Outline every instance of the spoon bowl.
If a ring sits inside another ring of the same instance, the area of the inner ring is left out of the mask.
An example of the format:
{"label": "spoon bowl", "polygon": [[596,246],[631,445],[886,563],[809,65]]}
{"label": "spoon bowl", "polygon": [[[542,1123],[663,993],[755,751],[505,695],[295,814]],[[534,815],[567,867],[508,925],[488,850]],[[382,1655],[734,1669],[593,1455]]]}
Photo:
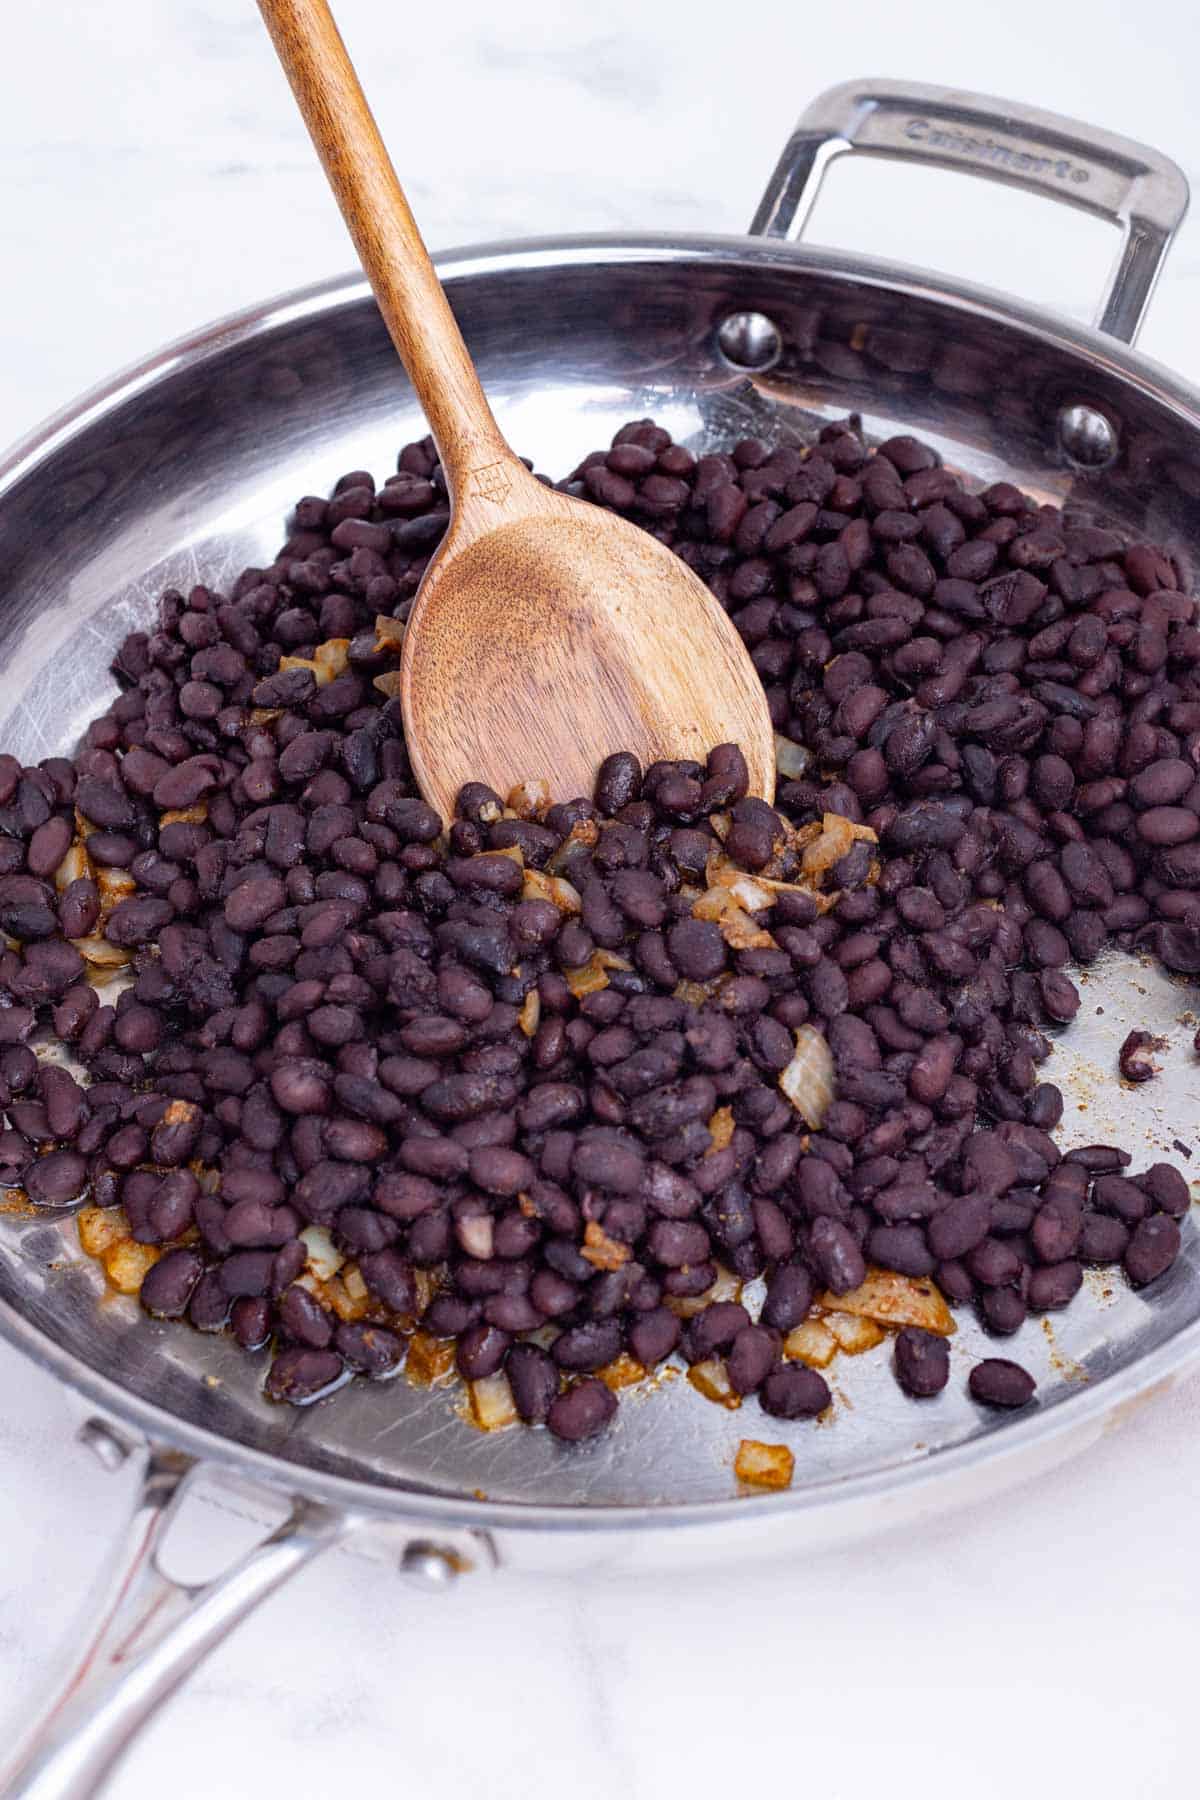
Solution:
{"label": "spoon bowl", "polygon": [[769,795],[774,775],[774,741],[760,682],[731,622],[702,582],[668,548],[627,520],[542,486],[518,463],[504,494],[478,495],[460,508],[415,600],[403,641],[400,694],[412,766],[424,796],[448,818],[463,783],[483,780],[505,797],[518,781],[544,783],[553,801],[591,794],[599,761],[612,750],[632,750],[645,766],[661,758],[703,759],[716,743],[738,742],[747,760],[751,793]]}

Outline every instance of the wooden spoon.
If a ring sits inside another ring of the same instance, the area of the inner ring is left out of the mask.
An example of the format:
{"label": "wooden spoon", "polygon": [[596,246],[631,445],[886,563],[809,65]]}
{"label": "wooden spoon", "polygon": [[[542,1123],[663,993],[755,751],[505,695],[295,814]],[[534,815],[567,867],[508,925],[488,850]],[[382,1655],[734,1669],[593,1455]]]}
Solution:
{"label": "wooden spoon", "polygon": [[487,781],[503,798],[520,782],[544,780],[555,800],[591,794],[598,765],[610,751],[629,749],[642,759],[703,758],[716,743],[735,742],[746,756],[751,793],[770,798],[774,790],[774,735],[762,686],[737,632],[706,587],[673,553],[628,521],[546,487],[528,472],[501,435],[325,0],[259,0],[259,6],[397,349],[421,402],[442,459],[452,510],[450,525],[415,598],[403,637],[400,694],[409,753],[422,793],[448,819],[466,781]]}

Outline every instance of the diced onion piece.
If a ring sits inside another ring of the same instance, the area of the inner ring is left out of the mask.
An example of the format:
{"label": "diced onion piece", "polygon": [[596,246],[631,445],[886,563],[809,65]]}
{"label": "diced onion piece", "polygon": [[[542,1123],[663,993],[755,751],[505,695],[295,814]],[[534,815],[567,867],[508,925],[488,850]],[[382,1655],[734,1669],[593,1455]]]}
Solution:
{"label": "diced onion piece", "polygon": [[738,951],[776,947],[775,940],[768,931],[756,925],[750,916],[737,905],[730,902],[725,908],[717,922],[722,936],[730,947]]}
{"label": "diced onion piece", "polygon": [[322,1226],[310,1225],[299,1234],[301,1242],[305,1245],[307,1253],[307,1267],[318,1280],[327,1281],[336,1274],[345,1260],[342,1254],[336,1247],[329,1232]]}
{"label": "diced onion piece", "polygon": [[398,669],[386,671],[374,677],[372,685],[388,699],[399,697],[401,690],[401,674]]}
{"label": "diced onion piece", "polygon": [[741,1397],[733,1388],[724,1362],[714,1359],[692,1365],[688,1371],[688,1380],[705,1398],[733,1410],[741,1406]]}
{"label": "diced onion piece", "polygon": [[495,1221],[489,1213],[479,1213],[460,1219],[457,1228],[458,1236],[463,1250],[469,1255],[481,1261],[490,1260],[494,1254]]}
{"label": "diced onion piece", "polygon": [[123,1211],[120,1207],[103,1208],[95,1206],[86,1206],[76,1216],[76,1227],[82,1249],[88,1257],[99,1258],[109,1249],[129,1236],[129,1227]]}
{"label": "diced onion piece", "polygon": [[90,877],[92,870],[91,862],[83,842],[77,839],[70,847],[55,872],[54,880],[57,891],[62,892],[75,880]]}
{"label": "diced onion piece", "polygon": [[509,1383],[504,1373],[499,1371],[491,1376],[466,1383],[472,1420],[482,1431],[494,1431],[516,1423],[518,1416]]}
{"label": "diced onion piece", "polygon": [[785,1357],[791,1360],[797,1360],[814,1369],[826,1368],[837,1353],[838,1344],[832,1333],[821,1320],[809,1318],[789,1332],[784,1341],[783,1350]]}
{"label": "diced onion piece", "polygon": [[[330,684],[335,678],[345,672],[348,662],[349,639],[331,639],[317,646],[312,659],[288,656],[280,657],[279,670],[306,669],[310,671],[319,687]],[[384,647],[377,643],[377,650]]]}
{"label": "diced onion piece", "polygon": [[849,1355],[861,1354],[882,1342],[885,1334],[874,1320],[867,1317],[833,1310],[825,1315],[822,1322],[825,1327],[836,1340],[840,1349]]}
{"label": "diced onion piece", "polygon": [[525,997],[518,1014],[518,1025],[522,1033],[528,1038],[534,1038],[539,1028],[541,1007],[540,996],[537,989],[533,987]]}
{"label": "diced onion piece", "polygon": [[825,1309],[864,1317],[886,1326],[919,1326],[937,1335],[948,1336],[956,1331],[954,1318],[944,1298],[931,1279],[911,1277],[872,1267],[862,1285],[848,1293],[837,1295],[827,1293],[820,1295],[818,1303]]}
{"label": "diced onion piece", "polygon": [[131,952],[108,942],[104,937],[90,936],[71,941],[74,947],[88,964],[101,969],[114,969],[124,967],[131,959]]}
{"label": "diced onion piece", "polygon": [[691,906],[692,917],[716,922],[727,943],[736,950],[775,947],[775,941],[765,929],[756,924],[750,914],[773,905],[773,897],[767,889],[758,887],[729,864],[714,869],[714,864],[724,863],[724,859],[710,858],[710,868],[715,874],[715,881]]}
{"label": "diced onion piece", "polygon": [[434,1272],[428,1269],[417,1267],[412,1271],[417,1297],[415,1312],[416,1316],[422,1316],[439,1289]]}
{"label": "diced onion piece", "polygon": [[550,791],[548,782],[540,778],[523,782],[511,790],[507,797],[507,805],[519,818],[527,821],[541,818],[550,805]]}
{"label": "diced onion piece", "polygon": [[864,838],[872,843],[877,842],[876,834],[870,828],[858,824],[839,815],[827,812],[823,816],[820,834],[805,846],[802,858],[802,871],[806,878],[820,882],[828,871],[848,852],[856,841]]}
{"label": "diced onion piece", "polygon": [[368,1288],[357,1263],[349,1262],[342,1267],[340,1277],[351,1299],[365,1301],[369,1298]]}
{"label": "diced onion piece", "polygon": [[394,649],[398,654],[402,646],[405,630],[406,622],[387,615],[377,615],[375,619],[376,643],[376,651],[381,652],[385,649]]}
{"label": "diced onion piece", "polygon": [[520,847],[516,844],[494,848],[481,852],[477,854],[491,857],[502,856],[517,863],[520,867],[524,868],[524,855]]}
{"label": "diced onion piece", "polygon": [[316,666],[316,677],[319,685],[326,685],[346,672],[348,665],[348,653],[351,640],[347,638],[333,638],[318,645],[314,654],[314,662]]}
{"label": "diced onion piece", "polygon": [[735,1127],[734,1115],[731,1106],[723,1106],[714,1111],[706,1123],[712,1140],[711,1147],[705,1154],[709,1155],[726,1148],[732,1140]]}
{"label": "diced onion piece", "polygon": [[455,1348],[453,1340],[435,1338],[423,1331],[416,1331],[410,1339],[405,1369],[410,1380],[419,1385],[428,1386],[446,1378],[453,1371],[455,1360]]}
{"label": "diced onion piece", "polygon": [[645,1379],[647,1371],[644,1365],[633,1358],[623,1350],[615,1360],[597,1371],[598,1378],[613,1391],[626,1387],[636,1385]]}
{"label": "diced onion piece", "polygon": [[819,1130],[834,1096],[834,1061],[824,1037],[814,1026],[804,1025],[795,1031],[796,1049],[792,1059],[779,1075],[778,1084],[785,1096],[812,1130]]}
{"label": "diced onion piece", "polygon": [[599,839],[599,827],[595,820],[584,820],[575,822],[568,835],[547,860],[547,868],[552,873],[556,873],[570,862],[572,853],[576,847],[581,846],[586,849],[594,849]]}
{"label": "diced onion piece", "polygon": [[787,779],[800,779],[812,768],[813,759],[812,754],[803,745],[776,732],[775,737],[775,756],[777,773]]}
{"label": "diced onion piece", "polygon": [[598,947],[583,966],[564,971],[566,981],[576,999],[581,999],[590,993],[599,991],[608,986],[608,976],[606,971],[610,969],[631,970],[632,965],[628,959],[615,952]]}
{"label": "diced onion piece", "polygon": [[102,867],[96,871],[95,881],[99,892],[101,916],[106,917],[116,906],[136,893],[138,884],[128,871]]}
{"label": "diced onion piece", "polygon": [[352,1295],[339,1273],[320,1285],[321,1291],[316,1297],[331,1308],[343,1323],[354,1323],[365,1317],[369,1310],[369,1301],[364,1282],[362,1296]]}
{"label": "diced onion piece", "polygon": [[711,1304],[721,1301],[738,1301],[742,1292],[742,1282],[733,1272],[719,1264],[717,1277],[709,1288],[699,1295],[678,1297],[670,1296],[663,1302],[680,1318],[690,1318]]}
{"label": "diced onion piece", "polygon": [[723,913],[727,903],[727,889],[717,884],[706,889],[691,906],[692,917],[710,921],[718,921]]}
{"label": "diced onion piece", "polygon": [[708,823],[719,839],[724,843],[732,827],[732,818],[729,812],[718,812],[710,815]]}
{"label": "diced onion piece", "polygon": [[773,1445],[754,1440],[741,1440],[734,1462],[734,1472],[738,1479],[746,1485],[770,1490],[783,1490],[791,1485],[794,1472],[794,1455],[786,1445]]}
{"label": "diced onion piece", "polygon": [[761,912],[774,906],[774,893],[767,885],[748,875],[741,875],[728,884],[730,893],[737,904],[749,913]]}
{"label": "diced onion piece", "polygon": [[[159,815],[159,828],[172,823],[202,824],[206,822],[208,817],[208,806],[206,801],[202,799],[185,808],[169,810]],[[271,716],[278,716],[274,712]]]}
{"label": "diced onion piece", "polygon": [[672,997],[689,1005],[700,1006],[717,997],[724,986],[728,985],[729,977],[726,973],[710,982],[697,982],[689,980],[681,980],[672,991]]}
{"label": "diced onion piece", "polygon": [[[812,894],[811,886],[797,881],[784,880],[777,875],[758,871],[751,875],[740,869],[724,852],[716,850],[707,857],[705,875],[708,889],[704,897],[708,906],[713,909],[715,901],[710,898],[712,889],[725,889],[747,910],[752,912],[764,910],[774,904],[776,895],[785,892]],[[805,829],[815,838],[821,828],[815,825]]]}
{"label": "diced onion piece", "polygon": [[596,1221],[587,1221],[584,1234],[584,1245],[580,1252],[581,1256],[599,1270],[611,1272],[620,1269],[629,1260],[632,1253],[629,1245],[610,1238]]}
{"label": "diced onion piece", "polygon": [[163,1253],[158,1246],[139,1243],[131,1237],[125,1237],[109,1246],[101,1255],[101,1261],[110,1284],[122,1294],[135,1295],[139,1292],[145,1275]]}
{"label": "diced onion piece", "polygon": [[566,879],[537,869],[526,867],[522,899],[543,899],[549,901],[565,914],[572,915],[578,914],[582,908],[582,899],[577,889]]}

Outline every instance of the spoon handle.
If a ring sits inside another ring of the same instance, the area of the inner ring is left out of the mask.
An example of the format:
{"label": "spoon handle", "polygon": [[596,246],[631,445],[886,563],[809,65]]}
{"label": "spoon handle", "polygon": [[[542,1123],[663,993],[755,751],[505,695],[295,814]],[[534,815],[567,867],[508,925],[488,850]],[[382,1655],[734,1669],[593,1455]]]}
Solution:
{"label": "spoon handle", "polygon": [[259,7],[394,343],[421,402],[439,450],[451,495],[467,491],[467,478],[500,461],[517,461],[499,430],[326,0],[258,0]]}

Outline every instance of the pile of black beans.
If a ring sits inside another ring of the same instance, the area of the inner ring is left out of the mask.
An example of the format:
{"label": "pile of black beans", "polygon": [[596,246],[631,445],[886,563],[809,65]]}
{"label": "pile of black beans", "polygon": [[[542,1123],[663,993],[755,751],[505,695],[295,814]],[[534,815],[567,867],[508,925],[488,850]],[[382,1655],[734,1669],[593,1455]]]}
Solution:
{"label": "pile of black beans", "polygon": [[[626,426],[563,485],[641,523],[701,574],[736,622],[763,680],[777,730],[812,755],[802,778],[781,779],[774,807],[748,796],[738,751],[642,770],[628,754],[606,760],[594,794],[521,818],[483,786],[465,788],[450,832],[414,789],[397,702],[374,684],[397,664],[375,617],[403,617],[448,519],[445,484],[430,441],[408,446],[383,487],[359,470],[299,505],[279,556],[231,586],[163,595],[154,629],[128,636],[114,662],[122,692],[70,759],[0,764],[0,993],[0,1176],[42,1207],[122,1206],[135,1240],[164,1248],[141,1287],[146,1310],[273,1351],[265,1392],[299,1404],[355,1373],[382,1377],[402,1364],[410,1328],[453,1342],[464,1378],[507,1372],[519,1414],[572,1441],[602,1430],[617,1402],[598,1374],[624,1352],[640,1363],[725,1358],[730,1384],[782,1418],[812,1417],[830,1398],[817,1371],[781,1360],[781,1341],[821,1292],[848,1293],[873,1265],[935,1282],[1001,1338],[1078,1293],[1086,1264],[1121,1264],[1133,1284],[1152,1283],[1177,1257],[1188,1184],[1167,1164],[1130,1176],[1125,1150],[1056,1148],[1063,1096],[1038,1070],[1081,1002],[1066,965],[1091,962],[1109,942],[1152,951],[1171,971],[1200,973],[1200,637],[1189,574],[1174,555],[1029,500],[1006,482],[973,493],[909,436],[867,450],[854,420],[826,428],[811,449],[747,441],[699,460],[648,420]],[[770,940],[741,950],[691,907],[714,850],[751,872],[770,867],[788,833],[831,812],[872,828],[828,873],[832,908],[793,887],[755,917]],[[778,1087],[801,1025],[826,1035],[837,1085],[820,1130],[811,1130]],[[304,1276],[313,1223],[356,1265],[370,1298],[365,1317],[340,1318]],[[896,1341],[896,1377],[918,1397],[946,1385],[945,1346],[910,1329]],[[760,1318],[725,1298],[680,1319],[672,1304],[708,1293],[721,1268],[767,1282]],[[970,1391],[987,1404],[1022,1405],[1033,1386],[1016,1364],[992,1358],[975,1369]],[[71,939],[127,951],[132,981],[108,1004]],[[577,915],[528,890],[525,869],[554,868],[582,897]],[[87,1085],[30,1048],[49,1032],[71,1049]],[[91,873],[55,881],[82,830]],[[348,639],[332,679],[317,680],[318,647]],[[725,1108],[734,1125],[716,1144],[709,1123]],[[113,870],[136,883],[113,904]]]}

